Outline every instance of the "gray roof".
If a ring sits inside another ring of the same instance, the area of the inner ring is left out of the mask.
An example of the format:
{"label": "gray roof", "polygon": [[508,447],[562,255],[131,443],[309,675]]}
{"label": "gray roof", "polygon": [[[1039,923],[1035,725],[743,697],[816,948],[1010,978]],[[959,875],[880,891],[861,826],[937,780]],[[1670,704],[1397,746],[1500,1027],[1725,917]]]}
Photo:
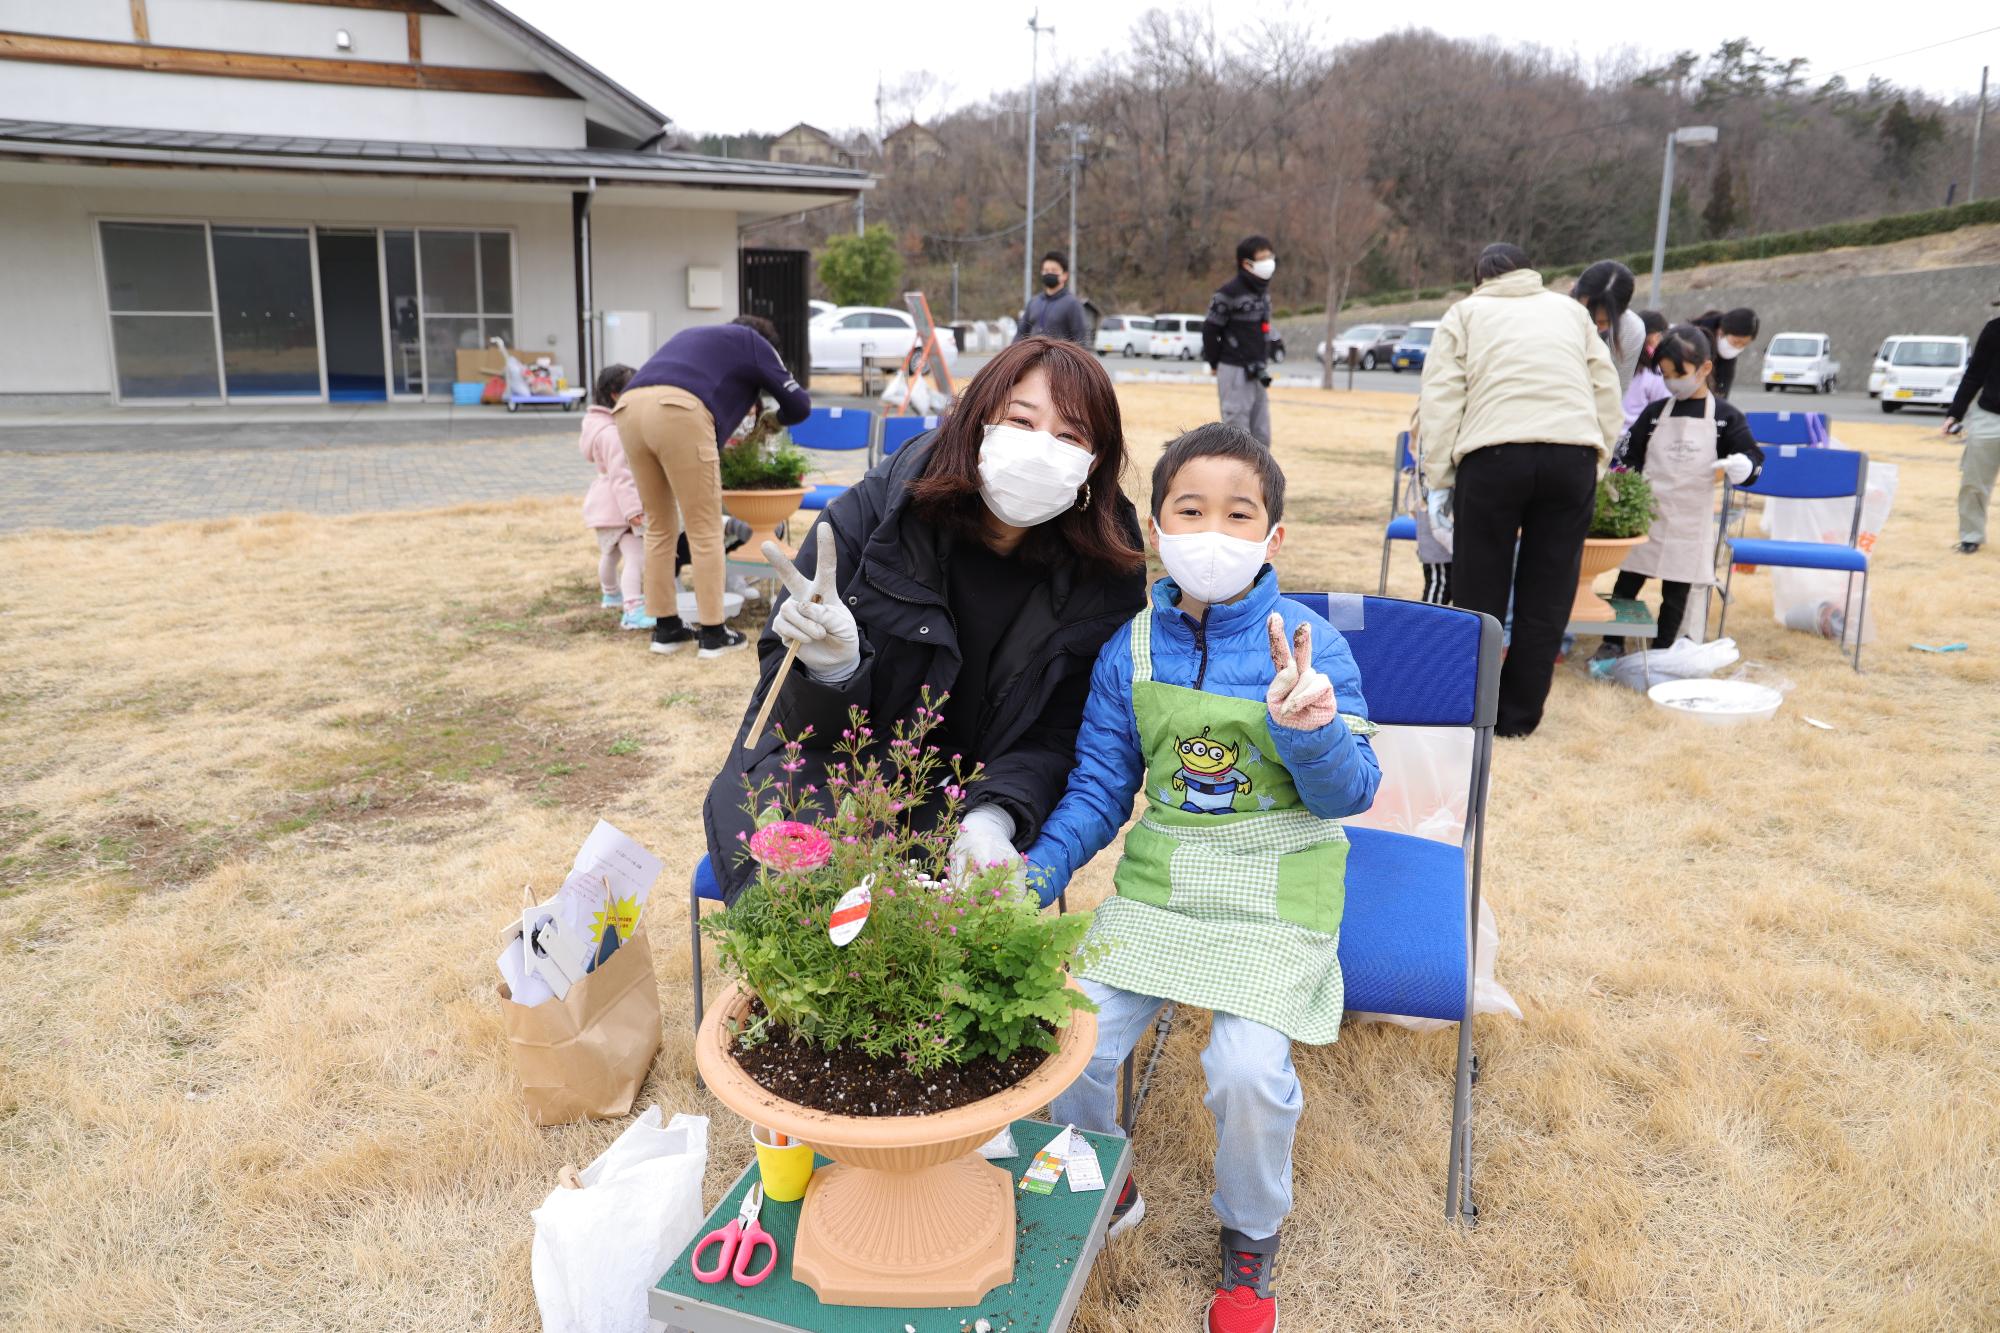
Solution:
{"label": "gray roof", "polygon": [[589,178],[647,183],[851,193],[871,186],[867,172],[823,166],[734,159],[691,153],[617,149],[448,144],[195,131],[0,119],[0,154],[207,166],[233,166],[504,178],[516,180],[579,181]]}

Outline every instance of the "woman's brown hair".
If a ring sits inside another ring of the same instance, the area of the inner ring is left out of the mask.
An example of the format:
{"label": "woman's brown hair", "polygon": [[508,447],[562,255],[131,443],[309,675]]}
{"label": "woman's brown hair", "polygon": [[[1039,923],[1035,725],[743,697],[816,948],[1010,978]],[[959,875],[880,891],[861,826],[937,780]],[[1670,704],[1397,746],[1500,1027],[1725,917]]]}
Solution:
{"label": "woman's brown hair", "polygon": [[1009,393],[1022,378],[1038,366],[1047,373],[1054,409],[1086,434],[1095,461],[1087,478],[1089,502],[1031,530],[1020,548],[1030,557],[1052,562],[1065,548],[1083,563],[1125,573],[1143,568],[1145,558],[1123,513],[1119,480],[1126,462],[1119,403],[1107,372],[1093,354],[1072,342],[1034,335],[1012,344],[992,359],[974,377],[937,432],[923,475],[910,486],[916,512],[933,524],[975,534],[985,527],[978,464],[986,424],[1002,418]]}

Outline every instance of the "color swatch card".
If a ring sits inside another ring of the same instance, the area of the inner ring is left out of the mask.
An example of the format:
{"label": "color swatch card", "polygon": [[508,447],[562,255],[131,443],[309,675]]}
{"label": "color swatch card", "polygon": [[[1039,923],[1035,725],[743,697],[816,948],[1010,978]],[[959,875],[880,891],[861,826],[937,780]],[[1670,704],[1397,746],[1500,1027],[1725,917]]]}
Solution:
{"label": "color swatch card", "polygon": [[1030,1166],[1019,1185],[1020,1191],[1046,1195],[1052,1193],[1066,1166],[1071,1141],[1075,1136],[1072,1128],[1066,1128],[1035,1154]]}

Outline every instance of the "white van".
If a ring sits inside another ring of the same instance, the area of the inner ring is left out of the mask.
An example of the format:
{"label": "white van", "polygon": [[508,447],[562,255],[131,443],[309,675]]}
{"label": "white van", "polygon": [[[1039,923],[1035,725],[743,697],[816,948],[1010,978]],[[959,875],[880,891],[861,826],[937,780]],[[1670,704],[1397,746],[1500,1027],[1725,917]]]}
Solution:
{"label": "white van", "polygon": [[1786,390],[1796,387],[1809,387],[1815,394],[1831,392],[1841,367],[1834,358],[1830,336],[1823,333],[1786,332],[1773,337],[1763,357],[1762,382],[1767,388]]}
{"label": "white van", "polygon": [[1104,318],[1099,324],[1094,340],[1094,350],[1101,355],[1115,352],[1127,357],[1151,355],[1152,320],[1146,317],[1115,315]]}
{"label": "white van", "polygon": [[1201,330],[1205,316],[1198,314],[1164,314],[1155,316],[1152,321],[1149,354],[1154,358],[1173,357],[1186,361],[1194,360],[1201,355]]}
{"label": "white van", "polygon": [[1908,337],[1915,337],[1919,335],[1893,335],[1885,339],[1874,355],[1867,387],[1868,395],[1872,398],[1879,397],[1888,374],[1891,358],[1898,343]]}
{"label": "white van", "polygon": [[1961,335],[1907,335],[1896,339],[1882,391],[1881,406],[1884,413],[1895,413],[1906,405],[1948,407],[1960,385],[1969,356],[1969,340]]}

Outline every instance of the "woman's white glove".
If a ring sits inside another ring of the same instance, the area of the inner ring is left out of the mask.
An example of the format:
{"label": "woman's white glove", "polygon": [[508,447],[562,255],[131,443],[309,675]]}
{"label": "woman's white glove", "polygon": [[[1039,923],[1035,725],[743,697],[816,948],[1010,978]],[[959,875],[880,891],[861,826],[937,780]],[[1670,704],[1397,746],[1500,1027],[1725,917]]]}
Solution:
{"label": "woman's white glove", "polygon": [[1452,507],[1453,488],[1429,489],[1425,494],[1428,518],[1432,528],[1440,534],[1450,534],[1453,528]]}
{"label": "woman's white glove", "polygon": [[1012,866],[1015,883],[1023,883],[1025,875],[1025,859],[1013,844],[1015,824],[1011,815],[994,803],[977,807],[962,817],[959,832],[947,856],[952,881],[962,882],[994,863]]}
{"label": "woman's white glove", "polygon": [[1294,730],[1313,731],[1330,724],[1337,715],[1336,695],[1329,678],[1313,666],[1310,622],[1303,621],[1297,626],[1292,643],[1287,644],[1282,616],[1273,611],[1267,622],[1274,677],[1267,691],[1267,709],[1274,725]]}
{"label": "woman's white glove", "polygon": [[1740,486],[1748,481],[1754,470],[1754,465],[1748,455],[1738,454],[1730,454],[1717,460],[1716,468],[1722,471],[1731,484]]}
{"label": "woman's white glove", "polygon": [[780,604],[772,622],[773,631],[789,645],[797,644],[799,660],[823,683],[839,683],[851,677],[861,662],[856,621],[837,593],[837,551],[832,528],[823,522],[817,526],[818,539],[815,575],[809,582],[775,542],[764,542],[761,550],[790,593]]}

